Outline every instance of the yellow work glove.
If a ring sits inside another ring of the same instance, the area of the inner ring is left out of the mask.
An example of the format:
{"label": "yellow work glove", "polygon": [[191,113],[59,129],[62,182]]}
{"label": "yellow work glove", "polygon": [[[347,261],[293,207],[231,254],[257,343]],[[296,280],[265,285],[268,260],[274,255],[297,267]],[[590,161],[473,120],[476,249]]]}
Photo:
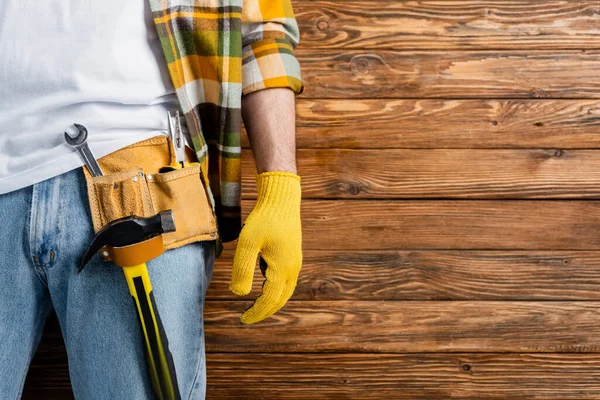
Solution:
{"label": "yellow work glove", "polygon": [[237,295],[246,295],[251,291],[257,258],[260,253],[261,259],[260,266],[262,274],[267,279],[263,282],[262,293],[242,315],[240,319],[243,324],[250,324],[260,321],[273,314],[285,305],[294,292],[302,262],[301,226],[300,209],[301,195],[300,176],[289,172],[265,172],[257,176],[258,197],[256,205],[246,220],[240,233],[234,260],[230,290]]}

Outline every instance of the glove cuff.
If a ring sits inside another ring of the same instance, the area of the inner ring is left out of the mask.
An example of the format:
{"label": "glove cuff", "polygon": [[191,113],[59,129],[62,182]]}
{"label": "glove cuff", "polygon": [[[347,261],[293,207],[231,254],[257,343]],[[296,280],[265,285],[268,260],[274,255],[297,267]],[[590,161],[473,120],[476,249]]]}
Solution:
{"label": "glove cuff", "polygon": [[265,208],[276,217],[289,217],[300,213],[301,192],[300,176],[290,172],[278,171],[274,172],[265,172],[257,176],[257,185],[258,195],[256,207]]}

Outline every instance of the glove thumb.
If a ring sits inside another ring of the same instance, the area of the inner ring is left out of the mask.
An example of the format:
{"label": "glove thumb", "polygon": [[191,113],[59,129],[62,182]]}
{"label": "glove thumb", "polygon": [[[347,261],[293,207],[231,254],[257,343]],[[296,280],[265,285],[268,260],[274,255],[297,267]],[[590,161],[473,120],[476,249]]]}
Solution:
{"label": "glove thumb", "polygon": [[241,296],[246,295],[251,292],[256,262],[260,248],[258,244],[252,242],[245,237],[245,235],[240,235],[235,254],[233,264],[233,268],[231,282],[229,288],[232,292]]}

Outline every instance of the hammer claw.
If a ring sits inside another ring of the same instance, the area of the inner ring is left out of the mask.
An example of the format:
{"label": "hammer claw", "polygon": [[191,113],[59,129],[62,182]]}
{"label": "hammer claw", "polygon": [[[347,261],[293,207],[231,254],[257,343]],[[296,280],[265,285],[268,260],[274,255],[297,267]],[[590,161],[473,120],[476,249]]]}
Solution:
{"label": "hammer claw", "polygon": [[118,219],[111,222],[101,229],[95,236],[77,269],[78,274],[82,271],[93,256],[104,246],[120,247],[134,245],[159,234],[175,231],[175,227],[174,218],[172,210],[164,210],[153,216],[149,217],[129,216]]}

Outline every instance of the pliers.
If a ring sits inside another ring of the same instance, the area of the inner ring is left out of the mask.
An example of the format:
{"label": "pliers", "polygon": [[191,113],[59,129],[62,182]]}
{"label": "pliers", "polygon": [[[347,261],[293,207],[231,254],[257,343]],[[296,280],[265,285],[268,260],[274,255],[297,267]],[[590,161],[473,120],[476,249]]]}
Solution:
{"label": "pliers", "polygon": [[173,145],[176,161],[169,165],[161,168],[158,172],[167,172],[183,168],[190,164],[186,161],[185,148],[185,139],[182,128],[180,117],[180,114],[176,109],[174,117],[169,110],[167,113],[168,119],[168,133]]}

